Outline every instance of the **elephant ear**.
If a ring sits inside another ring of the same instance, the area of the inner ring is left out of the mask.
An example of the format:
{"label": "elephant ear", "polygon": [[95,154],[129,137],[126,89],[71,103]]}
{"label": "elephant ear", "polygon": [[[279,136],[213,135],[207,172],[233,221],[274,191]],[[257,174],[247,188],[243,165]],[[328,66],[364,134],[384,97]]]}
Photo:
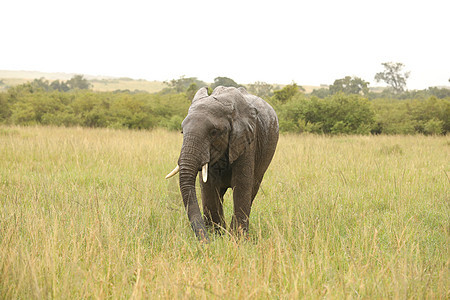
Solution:
{"label": "elephant ear", "polygon": [[229,140],[229,162],[232,163],[240,156],[255,139],[256,132],[256,128],[257,110],[252,104],[248,102],[243,98],[237,100],[233,105],[233,109],[231,125],[231,130]]}
{"label": "elephant ear", "polygon": [[208,97],[208,89],[207,87],[203,87],[199,89],[196,93],[192,101],[192,103],[193,103],[198,100],[203,98]]}

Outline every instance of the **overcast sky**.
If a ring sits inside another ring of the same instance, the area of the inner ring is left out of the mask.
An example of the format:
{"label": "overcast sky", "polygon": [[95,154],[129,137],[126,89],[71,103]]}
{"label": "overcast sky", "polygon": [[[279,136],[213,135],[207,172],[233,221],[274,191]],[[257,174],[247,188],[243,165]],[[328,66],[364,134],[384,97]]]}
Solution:
{"label": "overcast sky", "polygon": [[387,0],[353,1],[349,0],[289,1],[285,0],[269,1],[239,1],[127,0],[123,1],[103,0],[3,0],[0,5],[0,69],[75,73],[161,80],[177,78],[183,75],[211,82],[218,76],[229,77],[240,83],[251,83],[257,81],[288,84],[294,81],[301,85],[332,84],[334,80],[348,75],[361,77],[375,87],[374,74],[383,70],[381,62],[404,62],[406,71],[411,71],[408,89],[418,89],[440,85],[450,85],[450,0],[405,1]]}

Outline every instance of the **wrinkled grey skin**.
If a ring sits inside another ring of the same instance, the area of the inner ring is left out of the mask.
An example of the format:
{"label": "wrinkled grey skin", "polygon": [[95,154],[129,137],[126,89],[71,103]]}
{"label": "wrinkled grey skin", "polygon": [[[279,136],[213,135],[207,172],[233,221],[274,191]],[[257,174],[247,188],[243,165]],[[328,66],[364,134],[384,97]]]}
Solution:
{"label": "wrinkled grey skin", "polygon": [[[206,88],[201,88],[195,95],[187,115],[182,124],[183,136],[183,143],[179,160],[180,189],[189,220],[196,235],[201,241],[209,242],[206,227],[213,227],[218,231],[226,227],[223,210],[223,196],[228,188],[233,188],[233,196],[234,212],[231,222],[231,230],[235,233],[244,234],[248,232],[250,211],[253,200],[257,193],[264,175],[271,161],[275,151],[278,139],[278,121],[276,113],[270,105],[260,98],[250,94],[243,88],[235,88],[218,86],[209,97]],[[205,163],[209,163],[207,183],[200,180],[204,217],[203,219],[200,211],[195,190],[195,179]]]}

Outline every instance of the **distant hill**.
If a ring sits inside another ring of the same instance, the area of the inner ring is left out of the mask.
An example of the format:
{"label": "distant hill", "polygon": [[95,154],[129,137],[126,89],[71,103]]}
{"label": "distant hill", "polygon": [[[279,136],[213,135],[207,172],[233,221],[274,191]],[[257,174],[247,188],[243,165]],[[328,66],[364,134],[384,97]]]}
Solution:
{"label": "distant hill", "polygon": [[[104,91],[127,90],[133,91],[138,90],[152,93],[160,91],[167,85],[160,81],[149,81],[141,79],[137,80],[129,78],[119,78],[104,76],[83,75],[93,86],[93,90],[98,91]],[[80,74],[70,73],[50,73],[34,71],[16,71],[0,70],[0,81],[4,83],[0,85],[0,90],[13,86],[25,83],[35,79],[44,78],[49,81],[60,80],[69,80],[74,76]]]}
{"label": "distant hill", "polygon": [[[44,77],[48,80],[67,80],[78,74],[64,73],[50,73],[35,71],[18,71],[4,70],[0,70],[0,79],[20,79],[28,81]],[[85,75],[83,76],[87,79],[90,79],[89,76]]]}
{"label": "distant hill", "polygon": [[159,81],[149,81],[141,79],[137,80],[126,78],[117,78],[115,79],[99,79],[89,80],[93,86],[93,90],[98,91],[113,91],[120,90],[141,91],[145,91],[151,93],[159,92],[167,86],[163,82]]}
{"label": "distant hill", "polygon": [[[132,79],[123,77],[119,78],[108,76],[95,76],[82,74],[92,85],[94,91],[107,91],[126,90],[135,91],[137,90],[152,93],[158,92],[168,86],[161,81],[150,81],[142,79]],[[70,79],[76,75],[81,75],[76,73],[51,73],[35,71],[20,71],[0,70],[0,91],[6,89],[11,86],[22,84],[31,81],[35,79],[44,78],[49,81],[60,80],[65,81]],[[305,89],[305,93],[310,93],[315,89],[328,86],[320,86],[301,85]],[[286,84],[272,84],[276,87],[282,88]]]}
{"label": "distant hill", "polygon": [[[48,80],[68,80],[76,75],[80,75],[80,73],[69,73],[57,72],[53,73],[34,71],[20,71],[0,70],[0,78],[11,78],[34,79],[43,77]],[[111,76],[100,76],[81,74],[85,78],[89,80],[98,79],[111,79],[116,78]]]}

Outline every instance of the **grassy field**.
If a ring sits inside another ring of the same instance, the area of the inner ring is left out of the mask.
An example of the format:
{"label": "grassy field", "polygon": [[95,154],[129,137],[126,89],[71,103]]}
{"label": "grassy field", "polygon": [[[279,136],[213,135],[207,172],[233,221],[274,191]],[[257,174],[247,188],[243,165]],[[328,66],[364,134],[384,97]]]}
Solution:
{"label": "grassy field", "polygon": [[95,91],[102,91],[109,92],[117,90],[125,90],[136,91],[134,90],[145,91],[151,93],[155,93],[160,91],[164,89],[167,85],[160,81],[135,80],[123,78],[119,78],[117,79],[92,80],[89,82],[93,85],[92,88]]}
{"label": "grassy field", "polygon": [[[119,78],[117,79],[94,79],[89,82],[92,86],[92,90],[99,92],[110,92],[118,90],[128,90],[133,92],[137,90],[151,93],[155,93],[160,91],[167,87],[162,81],[133,80],[128,79],[124,78]],[[9,87],[18,85],[33,81],[33,79],[19,78],[0,78],[3,83],[3,85],[0,84],[0,91],[6,91]],[[49,80],[50,82],[53,80]]]}
{"label": "grassy field", "polygon": [[[189,298],[193,299],[352,298],[421,298],[449,299],[450,293],[449,251],[450,233],[450,137],[426,137],[422,136],[330,137],[303,135],[281,135],[278,148],[252,209],[249,240],[237,241],[231,236],[213,236],[211,245],[199,245],[190,229],[179,192],[177,179],[165,180],[164,176],[175,166],[182,140],[181,134],[162,131],[126,131],[102,129],[0,127],[0,298],[22,299],[37,298]],[[226,203],[227,221],[231,218],[231,198],[227,193]]]}

